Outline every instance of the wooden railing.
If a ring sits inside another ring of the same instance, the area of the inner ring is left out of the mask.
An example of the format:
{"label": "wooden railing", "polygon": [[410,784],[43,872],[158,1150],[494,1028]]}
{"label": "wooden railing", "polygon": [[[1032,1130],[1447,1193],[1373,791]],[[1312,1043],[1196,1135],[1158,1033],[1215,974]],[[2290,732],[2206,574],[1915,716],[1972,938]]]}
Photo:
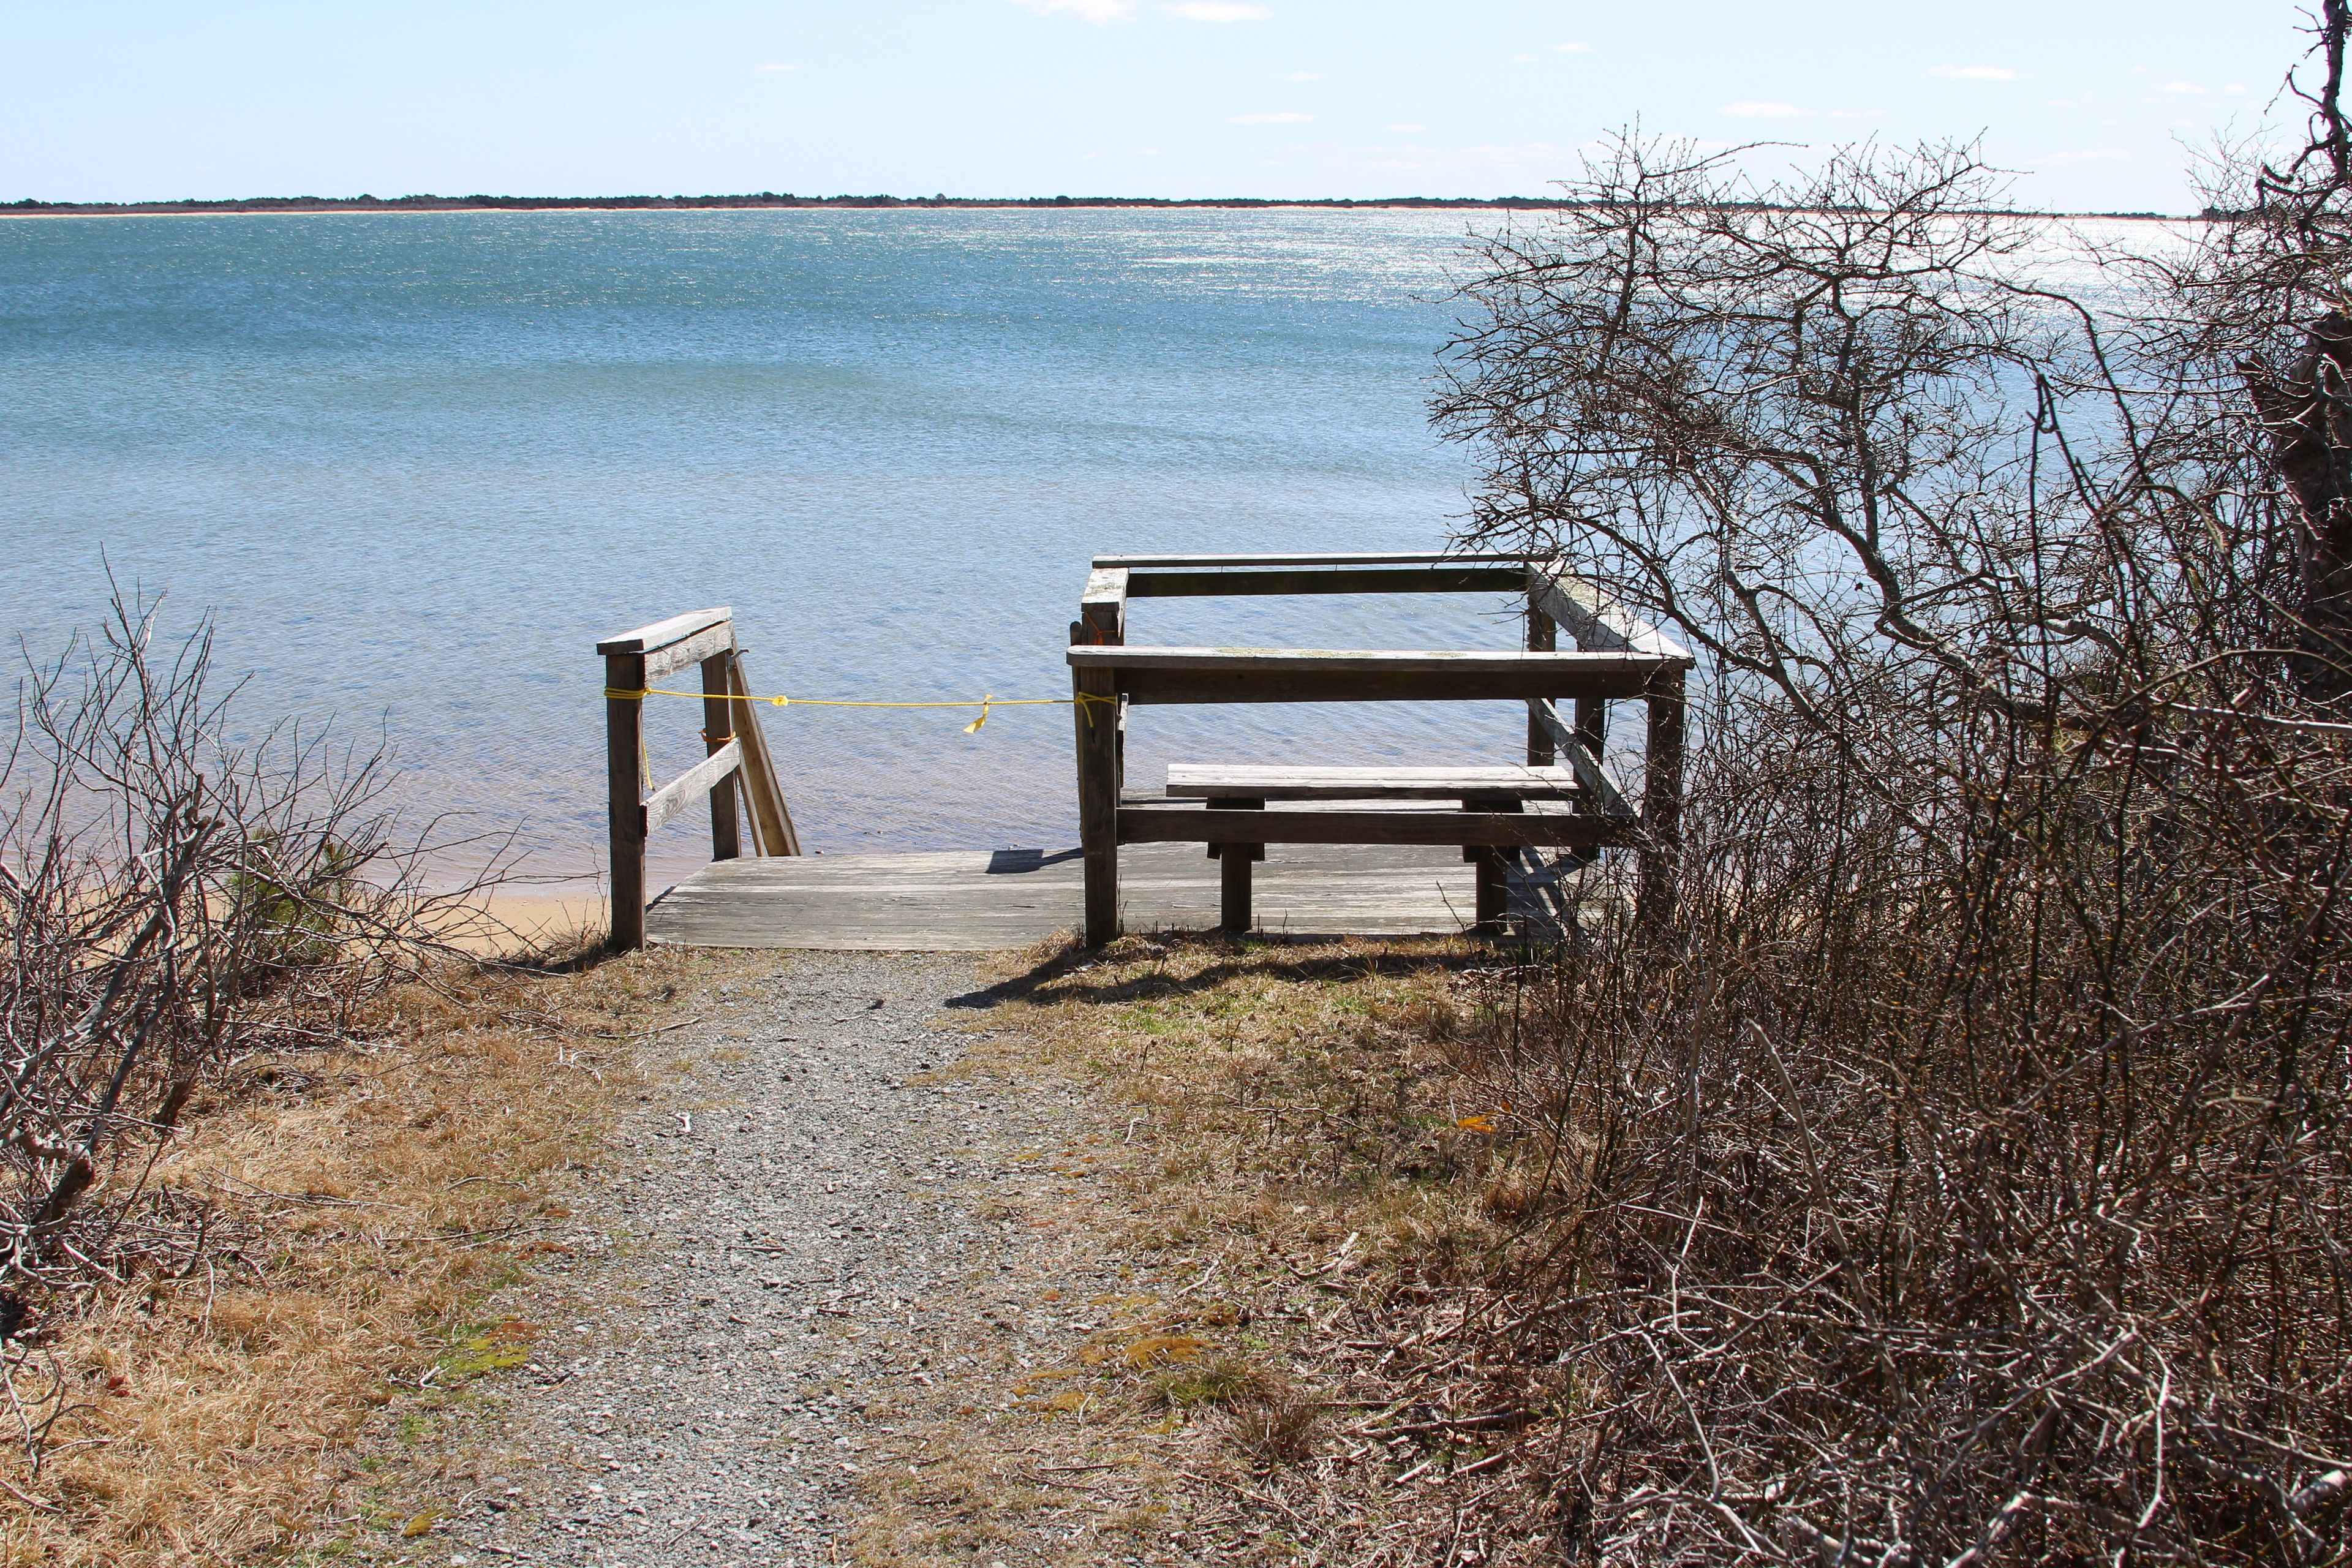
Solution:
{"label": "wooden railing", "polygon": [[[748,846],[753,855],[799,855],[801,851],[758,717],[751,702],[730,608],[700,610],[599,641],[596,650],[605,660],[612,950],[627,951],[644,944],[646,893],[646,845],[652,832],[673,820],[702,795],[709,798],[714,860],[739,858]],[[645,693],[691,665],[700,665],[705,760],[666,784],[652,789],[647,774],[644,721]]]}
{"label": "wooden railing", "polygon": [[[1538,845],[1596,854],[1602,845],[1629,846],[1640,855],[1639,918],[1656,922],[1671,916],[1679,843],[1687,652],[1552,560],[1519,555],[1360,554],[1097,557],[1083,595],[1069,656],[1077,703],[1078,795],[1086,867],[1086,940],[1095,946],[1118,935],[1118,847],[1123,842],[1195,840],[1216,846],[1283,842],[1458,844],[1482,861],[1481,925],[1498,910],[1502,856]],[[1582,791],[1575,815],[1525,813],[1509,802],[1454,811],[1230,811],[1132,799],[1124,790],[1124,733],[1130,703],[1524,700],[1528,709],[1527,759],[1530,767],[1569,766]],[[1128,600],[1160,596],[1505,591],[1527,595],[1524,652],[1160,647],[1126,647]],[[1644,783],[1638,809],[1611,775],[1603,757],[1610,701],[1630,698],[1647,702]],[[1246,889],[1244,867],[1232,864],[1227,876]],[[1560,718],[1560,702],[1574,702],[1572,723]],[[1563,630],[1576,647],[1557,649]]]}

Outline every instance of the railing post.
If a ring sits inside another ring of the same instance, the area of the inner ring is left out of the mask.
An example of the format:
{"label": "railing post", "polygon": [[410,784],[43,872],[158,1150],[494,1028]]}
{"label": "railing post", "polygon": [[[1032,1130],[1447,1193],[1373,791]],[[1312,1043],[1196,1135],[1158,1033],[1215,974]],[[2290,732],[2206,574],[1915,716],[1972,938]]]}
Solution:
{"label": "railing post", "polygon": [[[732,649],[701,659],[706,754],[716,754],[734,736],[730,674],[733,657]],[[709,795],[714,861],[740,858],[741,846],[738,812],[739,788],[742,775],[740,768],[714,785]]]}
{"label": "railing post", "polygon": [[[1528,701],[1527,758],[1530,767],[1548,767],[1556,763],[1556,749],[1550,731],[1539,718],[1540,700]],[[1531,593],[1526,614],[1526,650],[1532,652],[1557,651],[1557,625],[1553,618],[1537,605]]]}
{"label": "railing post", "polygon": [[1636,908],[1636,923],[1654,928],[1670,925],[1675,919],[1682,838],[1680,824],[1685,751],[1685,683],[1683,670],[1670,668],[1653,676],[1647,692],[1648,717],[1642,820],[1643,824],[1639,887]]}
{"label": "railing post", "polygon": [[606,711],[609,810],[610,951],[627,952],[642,946],[645,939],[646,838],[643,786],[643,698],[618,694],[641,692],[645,687],[645,657],[641,652],[606,655]]}
{"label": "railing post", "polygon": [[[1107,668],[1078,666],[1073,668],[1080,831],[1084,855],[1085,941],[1088,947],[1100,947],[1118,937],[1118,714],[1116,673]],[[1072,624],[1073,642],[1084,639],[1083,622]]]}

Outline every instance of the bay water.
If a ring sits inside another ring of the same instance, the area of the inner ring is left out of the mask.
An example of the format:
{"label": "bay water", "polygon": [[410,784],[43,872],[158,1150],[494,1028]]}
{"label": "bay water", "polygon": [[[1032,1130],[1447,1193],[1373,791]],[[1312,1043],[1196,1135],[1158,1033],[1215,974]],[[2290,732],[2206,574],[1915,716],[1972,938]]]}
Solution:
{"label": "bay water", "polygon": [[[1063,651],[1090,557],[1098,553],[1441,549],[1466,505],[1469,457],[1433,439],[1424,416],[1469,228],[1504,214],[801,211],[274,216],[5,219],[0,237],[0,616],[34,658],[102,616],[107,577],[167,595],[171,626],[211,611],[246,726],[292,717],[394,745],[404,808],[527,833],[540,874],[593,876],[604,830],[600,637],[704,605],[732,605],[755,689],[803,697],[913,700],[1067,696]],[[1076,841],[1069,709],[1004,709],[968,735],[969,710],[764,709],[766,728],[805,842],[817,849],[1059,847]],[[1508,704],[1140,710],[1130,731],[1129,783],[1157,784],[1169,761],[1507,761],[1523,742],[1523,714]],[[1517,619],[1504,596],[1144,601],[1131,611],[1133,642],[1381,647],[1517,646]],[[651,702],[652,771],[666,778],[699,756],[698,704]],[[698,813],[656,836],[656,886],[708,858]]]}

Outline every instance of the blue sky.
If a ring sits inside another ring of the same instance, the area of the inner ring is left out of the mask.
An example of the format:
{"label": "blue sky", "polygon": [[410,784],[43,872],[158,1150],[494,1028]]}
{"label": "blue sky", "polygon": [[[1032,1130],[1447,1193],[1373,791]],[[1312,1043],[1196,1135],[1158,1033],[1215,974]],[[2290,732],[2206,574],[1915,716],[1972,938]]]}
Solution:
{"label": "blue sky", "polygon": [[[0,197],[101,200],[261,195],[832,193],[1315,196],[1541,195],[1598,136],[1627,123],[1720,144],[1978,135],[2029,204],[2064,209],[2187,210],[2183,146],[2260,126],[2298,46],[2293,4],[1986,0],[1969,5],[1877,3],[1628,5],[1565,0],[883,0],[739,4],[143,3],[0,0],[9,83],[0,100]],[[1767,167],[1805,156],[1778,150],[1757,155]]]}

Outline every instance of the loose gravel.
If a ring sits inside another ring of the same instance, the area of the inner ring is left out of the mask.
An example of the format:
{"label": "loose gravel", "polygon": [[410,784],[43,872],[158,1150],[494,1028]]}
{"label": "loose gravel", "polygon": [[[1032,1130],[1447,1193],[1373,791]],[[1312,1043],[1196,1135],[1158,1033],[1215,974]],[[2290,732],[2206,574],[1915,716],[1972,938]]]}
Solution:
{"label": "loose gravel", "polygon": [[1017,1244],[991,1221],[1035,1169],[1034,1150],[1070,1133],[1078,1108],[1059,1093],[1010,1095],[995,1080],[947,1071],[968,1044],[983,977],[971,957],[798,953],[748,961],[694,1026],[660,1037],[641,1053],[659,1081],[625,1125],[604,1214],[583,1217],[581,1251],[525,1305],[544,1319],[530,1364],[510,1388],[493,1438],[428,1542],[450,1563],[827,1565],[845,1554],[862,1473],[890,1436],[882,1407],[891,1393],[953,1374],[952,1343],[936,1334],[942,1315],[975,1312]]}

